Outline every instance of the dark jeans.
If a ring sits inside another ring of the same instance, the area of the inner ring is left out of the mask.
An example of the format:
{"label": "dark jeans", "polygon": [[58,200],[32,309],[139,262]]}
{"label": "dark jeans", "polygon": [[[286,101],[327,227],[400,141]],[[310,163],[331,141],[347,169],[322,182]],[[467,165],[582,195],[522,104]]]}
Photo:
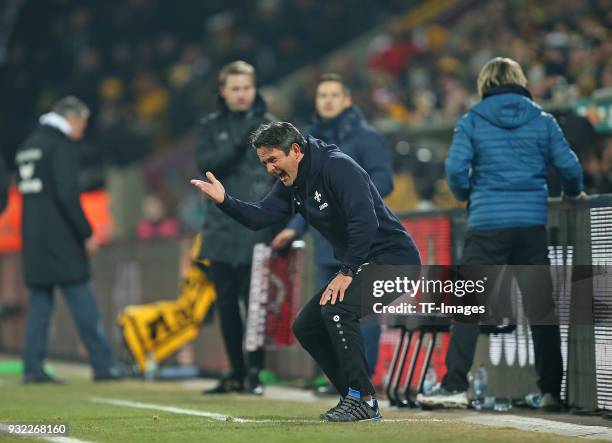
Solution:
{"label": "dark jeans", "polygon": [[[418,273],[418,266],[405,266],[390,267],[370,263],[357,272],[345,293],[344,300],[333,305],[329,303],[323,306],[319,304],[322,292],[326,287],[321,288],[301,310],[293,325],[293,332],[304,349],[309,353],[324,372],[341,395],[347,395],[349,387],[359,391],[364,395],[374,394],[375,390],[371,383],[360,324],[360,320],[364,314],[373,312],[370,305],[374,303],[372,292],[372,281],[378,279],[393,280],[395,276],[404,275],[414,278]],[[389,302],[401,294],[391,296],[384,304]]]}
{"label": "dark jeans", "polygon": [[[248,311],[251,265],[242,265],[234,266],[228,263],[212,262],[209,272],[217,293],[216,303],[220,317],[222,334],[227,354],[230,362],[231,372],[230,376],[241,381],[246,375],[245,355],[243,349],[243,341],[246,325],[240,310],[240,300],[242,300],[244,312]],[[249,370],[262,370],[265,356],[263,349],[248,353],[247,357]]]}
{"label": "dark jeans", "polygon": [[[362,319],[360,327],[364,342],[366,357],[368,364],[368,371],[371,377],[374,373],[378,359],[379,349],[379,344],[381,333],[381,326],[377,317],[371,316],[366,319]],[[328,265],[316,264],[317,287],[323,289],[335,275],[340,266],[332,265]]]}
{"label": "dark jeans", "polygon": [[[547,324],[541,320],[555,310],[552,294],[552,280],[546,266],[525,266],[514,275],[521,291],[525,313],[530,323],[534,347],[536,371],[538,376],[538,387],[542,393],[549,393],[559,397],[563,373],[559,325],[553,321]],[[475,231],[469,231],[466,237],[461,265],[549,265],[547,236],[545,226]],[[446,358],[447,373],[442,382],[443,387],[448,390],[466,391],[469,386],[467,375],[472,365],[479,333],[479,326],[474,324],[455,322],[452,327],[450,344]],[[488,274],[488,286],[493,287],[495,283],[495,275]]]}
{"label": "dark jeans", "polygon": [[[105,333],[92,290],[89,282],[59,286],[75,321],[81,339],[87,350],[91,365],[95,376],[106,376],[116,365],[115,358]],[[53,294],[53,287],[30,288],[30,299],[23,357],[24,361],[24,374],[35,376],[43,374],[43,361],[45,357],[48,339],[48,329],[54,301]]]}

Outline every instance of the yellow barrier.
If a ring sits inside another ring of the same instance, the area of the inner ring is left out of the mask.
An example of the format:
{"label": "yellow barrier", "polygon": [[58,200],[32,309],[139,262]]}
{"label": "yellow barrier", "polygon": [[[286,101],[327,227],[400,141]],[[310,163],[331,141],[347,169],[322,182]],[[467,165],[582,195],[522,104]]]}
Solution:
{"label": "yellow barrier", "polygon": [[178,299],[171,301],[161,301],[145,305],[127,306],[118,316],[117,321],[122,328],[125,342],[140,370],[143,372],[150,356],[157,362],[165,360],[198,336],[200,326],[216,299],[215,287],[206,274],[209,262],[199,258],[202,240],[201,234],[197,234],[191,252],[191,263],[182,276],[180,286]]}

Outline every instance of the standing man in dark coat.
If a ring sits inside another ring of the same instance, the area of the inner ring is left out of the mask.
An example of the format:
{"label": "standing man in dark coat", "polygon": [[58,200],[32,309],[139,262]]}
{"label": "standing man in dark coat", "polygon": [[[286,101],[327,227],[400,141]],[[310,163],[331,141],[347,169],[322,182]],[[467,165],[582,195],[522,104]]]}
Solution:
{"label": "standing man in dark coat", "polygon": [[75,97],[66,97],[55,104],[51,112],[41,116],[38,128],[29,136],[16,153],[16,163],[19,175],[18,186],[23,196],[22,234],[23,238],[23,261],[26,284],[30,291],[30,300],[24,349],[24,382],[57,382],[43,370],[43,362],[46,350],[48,328],[53,306],[53,293],[55,286],[60,288],[75,320],[81,338],[88,352],[95,380],[116,379],[121,375],[105,333],[90,284],[89,256],[96,252],[98,246],[92,234],[92,230],[80,204],[80,193],[78,185],[78,151],[75,142],[82,138],[88,121],[89,109],[82,101]]}
{"label": "standing man in dark coat", "polygon": [[0,215],[6,207],[8,200],[8,182],[9,184],[8,175],[8,171],[6,167],[2,153],[0,151]]}
{"label": "standing man in dark coat", "polygon": [[[197,164],[200,171],[210,170],[225,183],[228,192],[247,200],[259,199],[270,190],[273,180],[260,166],[256,153],[248,148],[250,135],[260,124],[272,121],[273,117],[267,113],[264,101],[256,92],[254,67],[243,61],[235,61],[222,68],[219,75],[218,111],[211,113],[202,120],[197,150]],[[259,395],[263,394],[263,387],[259,381],[259,372],[263,366],[264,354],[262,350],[249,353],[246,364],[243,349],[243,339],[245,327],[239,304],[240,298],[248,309],[248,300],[253,246],[257,243],[270,243],[276,231],[269,229],[254,233],[228,217],[224,217],[218,207],[207,200],[205,204],[205,219],[203,229],[202,255],[211,261],[210,275],[217,292],[217,304],[220,316],[222,333],[231,368],[230,374],[220,380],[219,385],[203,393],[224,393],[245,391],[245,376],[249,392]]]}
{"label": "standing man in dark coat", "polygon": [[[336,146],[355,161],[367,172],[383,199],[393,191],[392,165],[387,145],[381,134],[369,126],[359,108],[353,105],[350,90],[340,75],[331,73],[321,76],[316,91],[316,113],[313,126],[307,131],[314,137]],[[324,287],[337,271],[340,264],[334,257],[332,245],[317,231],[313,229],[312,234],[315,243],[316,283],[318,288]],[[378,322],[369,320],[362,323],[362,327],[370,375],[374,373],[377,361],[381,328]],[[303,235],[308,224],[300,214],[290,221],[288,226],[275,237],[272,246],[276,248],[283,248],[296,237]],[[324,387],[321,392],[328,390]]]}

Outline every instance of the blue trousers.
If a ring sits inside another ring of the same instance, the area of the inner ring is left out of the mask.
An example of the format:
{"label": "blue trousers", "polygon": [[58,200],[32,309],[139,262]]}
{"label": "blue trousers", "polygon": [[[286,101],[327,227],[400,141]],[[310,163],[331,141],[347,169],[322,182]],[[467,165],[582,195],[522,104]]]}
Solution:
{"label": "blue trousers", "polygon": [[[94,372],[94,376],[106,376],[116,364],[115,358],[104,330],[92,289],[89,281],[76,284],[61,285],[60,289],[75,321],[80,337],[88,352],[90,363]],[[53,286],[30,288],[30,299],[23,356],[24,364],[24,375],[43,375],[43,364],[47,349],[48,335],[48,330],[54,302],[53,293]]]}
{"label": "blue trousers", "polygon": [[[379,342],[381,334],[381,326],[376,317],[372,316],[361,319],[360,325],[361,333],[363,337],[366,358],[368,366],[368,370],[370,377],[374,374],[379,352]],[[340,266],[316,264],[317,288],[323,289],[337,272]]]}

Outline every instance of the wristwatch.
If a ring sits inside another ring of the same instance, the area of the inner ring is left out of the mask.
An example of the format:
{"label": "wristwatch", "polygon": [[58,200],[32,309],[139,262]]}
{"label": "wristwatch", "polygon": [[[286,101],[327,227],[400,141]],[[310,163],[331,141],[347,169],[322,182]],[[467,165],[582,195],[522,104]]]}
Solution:
{"label": "wristwatch", "polygon": [[355,273],[353,267],[349,266],[350,265],[342,264],[339,273],[345,276],[353,277]]}

